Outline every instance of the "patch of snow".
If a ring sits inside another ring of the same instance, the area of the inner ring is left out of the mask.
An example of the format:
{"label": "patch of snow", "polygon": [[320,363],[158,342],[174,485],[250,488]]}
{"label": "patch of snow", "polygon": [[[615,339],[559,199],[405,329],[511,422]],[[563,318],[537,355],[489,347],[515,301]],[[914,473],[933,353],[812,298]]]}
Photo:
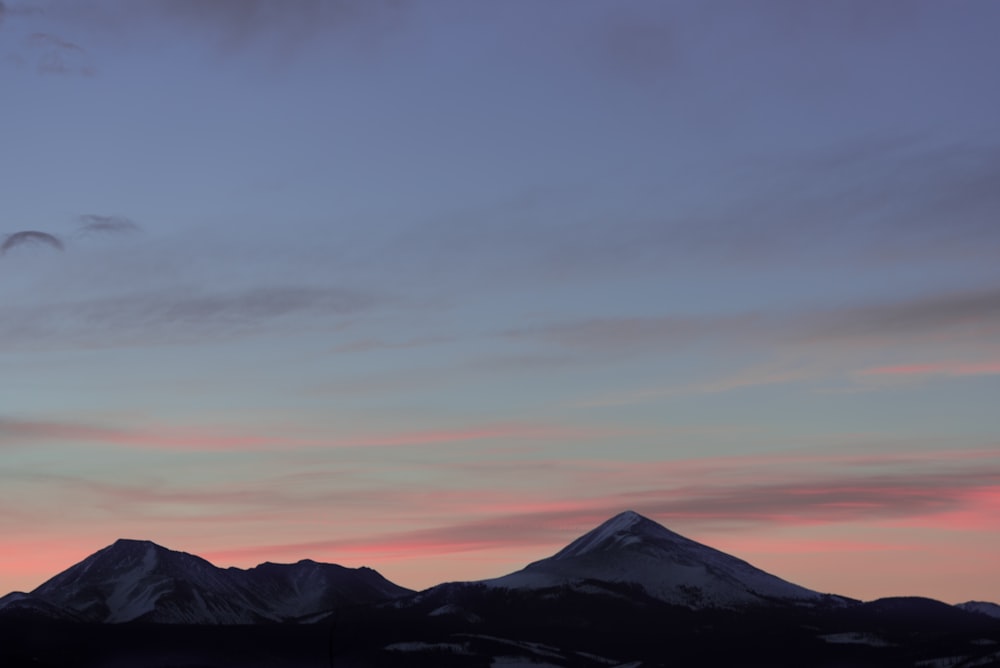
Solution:
{"label": "patch of snow", "polygon": [[831,644],[853,644],[866,645],[876,647],[892,647],[896,645],[885,640],[872,633],[862,632],[844,632],[821,635],[817,637]]}
{"label": "patch of snow", "polygon": [[917,661],[914,665],[918,668],[953,668],[961,664],[966,661],[968,657],[964,656],[954,656],[950,657],[944,657]]}
{"label": "patch of snow", "polygon": [[954,606],[968,612],[973,612],[982,614],[997,618],[1000,618],[1000,605],[991,602],[981,601],[970,601]]}
{"label": "patch of snow", "polygon": [[389,651],[406,652],[445,651],[460,654],[469,654],[468,650],[464,645],[455,643],[433,643],[421,641],[409,641],[393,643],[384,647],[384,649]]}
{"label": "patch of snow", "polygon": [[535,562],[520,571],[482,582],[488,586],[516,589],[536,589],[568,585],[585,580],[637,584],[651,596],[664,601],[693,608],[738,608],[776,600],[814,605],[824,600],[823,595],[788,582],[760,570],[741,560],[683,537],[636,513],[630,511],[616,516],[573,542],[550,558]]}
{"label": "patch of snow", "polygon": [[41,600],[91,621],[117,623],[143,618],[160,623],[244,624],[263,620],[282,621],[329,612],[342,590],[351,602],[363,602],[367,595],[377,600],[380,593],[387,598],[409,592],[368,569],[349,569],[331,564],[320,564],[306,560],[290,565],[269,565],[261,571],[235,568],[221,569],[196,556],[163,548],[149,541],[119,540],[44,583],[31,594]]}
{"label": "patch of snow", "polygon": [[453,603],[448,603],[431,611],[428,615],[433,617],[444,616],[455,616],[470,622],[477,623],[482,621],[481,617]]}
{"label": "patch of snow", "polygon": [[491,668],[562,668],[562,665],[539,661],[535,661],[529,658],[516,656],[500,656],[492,659],[491,664]]}
{"label": "patch of snow", "polygon": [[13,603],[31,599],[29,594],[22,592],[12,592],[0,598],[0,610]]}
{"label": "patch of snow", "polygon": [[544,657],[559,659],[561,660],[565,658],[563,654],[558,648],[540,643],[528,641],[521,641],[483,634],[459,634],[464,637],[483,639],[516,648],[528,651],[536,655]]}
{"label": "patch of snow", "polygon": [[968,662],[963,664],[963,668],[967,667],[984,666],[995,666],[1000,660],[1000,651]]}
{"label": "patch of snow", "polygon": [[593,661],[614,666],[619,665],[616,659],[611,659],[587,652],[577,651],[573,654]]}

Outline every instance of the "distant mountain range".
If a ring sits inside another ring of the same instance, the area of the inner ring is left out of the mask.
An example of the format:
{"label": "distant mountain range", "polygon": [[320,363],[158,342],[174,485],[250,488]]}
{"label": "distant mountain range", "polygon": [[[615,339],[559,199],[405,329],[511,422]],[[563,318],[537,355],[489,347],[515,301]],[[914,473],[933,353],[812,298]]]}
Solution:
{"label": "distant mountain range", "polygon": [[[809,663],[829,655],[854,665],[907,665],[919,645],[931,654],[948,651],[960,658],[947,666],[1000,666],[1000,605],[974,601],[955,606],[920,598],[884,599],[868,603],[811,590],[773,576],[741,560],[677,534],[630,510],[615,516],[551,556],[513,573],[485,581],[445,583],[417,593],[395,584],[368,568],[353,569],[306,560],[291,564],[265,563],[250,569],[220,568],[197,556],[167,549],[148,541],[119,540],[49,580],[30,593],[14,592],[0,599],[0,648],[4,647],[3,629],[60,628],[99,658],[124,642],[111,627],[137,629],[152,626],[258,628],[251,637],[273,649],[286,647],[288,634],[316,634],[305,627],[341,629],[330,645],[331,658],[344,637],[351,641],[339,651],[406,659],[412,665],[482,665],[472,660],[501,655],[536,664],[559,666],[609,666],[636,656],[647,665],[655,665],[659,636],[672,632],[677,647],[728,661],[740,654],[726,640],[765,651],[768,665],[796,665],[777,662],[773,653],[789,641],[802,645],[787,655]],[[40,649],[12,630],[8,645],[27,644],[18,658]],[[147,642],[133,649],[140,663],[161,652]],[[21,665],[78,665],[57,651],[49,664],[27,663]],[[213,640],[219,662],[206,664],[201,652],[198,665],[232,665]],[[189,639],[170,644],[174,648],[195,642]],[[171,665],[187,665],[172,653]],[[253,645],[242,636],[240,648]]]}
{"label": "distant mountain range", "polygon": [[99,551],[47,581],[29,594],[16,592],[0,599],[0,614],[15,609],[50,618],[107,623],[138,622],[185,624],[247,624],[296,620],[320,612],[327,612],[339,606],[376,603],[414,593],[389,581],[372,569],[365,568],[353,569],[306,560],[293,564],[265,563],[250,569],[218,568],[200,557],[167,549],[152,542],[122,539]]}

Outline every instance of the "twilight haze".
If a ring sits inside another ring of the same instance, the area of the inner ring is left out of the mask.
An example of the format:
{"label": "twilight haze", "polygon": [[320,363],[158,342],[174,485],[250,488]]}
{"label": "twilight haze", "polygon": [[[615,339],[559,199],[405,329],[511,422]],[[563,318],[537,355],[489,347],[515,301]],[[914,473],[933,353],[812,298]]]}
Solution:
{"label": "twilight haze", "polygon": [[306,558],[374,568],[406,587],[497,576],[544,557],[618,511],[629,509],[809,588],[862,598],[913,593],[949,601],[1000,598],[1000,156],[1000,2],[508,0],[3,0],[1,4],[0,307],[0,592],[26,590],[120,537],[149,539],[227,566]]}

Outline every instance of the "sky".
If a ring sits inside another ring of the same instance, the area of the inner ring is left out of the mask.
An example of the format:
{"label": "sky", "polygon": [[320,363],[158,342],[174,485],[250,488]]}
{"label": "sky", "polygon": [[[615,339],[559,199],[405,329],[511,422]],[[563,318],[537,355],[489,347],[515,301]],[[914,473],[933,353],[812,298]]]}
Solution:
{"label": "sky", "polygon": [[28,590],[118,538],[147,539],[230,567],[311,559],[372,568],[407,588],[499,576],[546,556],[626,508],[805,587],[867,600],[891,594],[1000,601],[1000,237],[1000,3],[842,0],[492,0],[1,0],[0,13],[0,592]]}

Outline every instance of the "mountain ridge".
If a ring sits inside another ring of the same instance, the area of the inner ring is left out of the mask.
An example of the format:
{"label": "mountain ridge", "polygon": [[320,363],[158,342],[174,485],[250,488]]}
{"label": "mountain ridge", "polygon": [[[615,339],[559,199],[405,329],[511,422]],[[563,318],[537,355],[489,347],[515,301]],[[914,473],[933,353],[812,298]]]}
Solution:
{"label": "mountain ridge", "polygon": [[29,594],[32,599],[66,611],[87,621],[113,623],[140,621],[165,623],[212,624],[247,624],[285,621],[329,610],[338,606],[374,603],[405,595],[412,591],[389,581],[371,568],[354,569],[307,560],[292,564],[264,563],[249,569],[217,567],[203,557],[168,549],[148,540],[119,539],[41,584]]}
{"label": "mountain ridge", "polygon": [[597,668],[675,665],[766,665],[773,668],[846,665],[867,668],[890,666],[970,666],[1000,668],[1000,621],[990,616],[996,604],[971,602],[958,606],[919,597],[897,597],[864,602],[814,592],[764,572],[739,559],[681,536],[637,513],[626,510],[584,534],[550,556],[493,580],[445,583],[416,593],[393,584],[368,567],[355,569],[303,559],[291,564],[265,562],[249,569],[217,567],[199,556],[173,551],[146,540],[121,539],[50,579],[32,593],[12,593],[0,598],[0,666],[88,668],[121,665],[289,668],[334,665],[392,665],[482,668],[486,666],[549,666],[553,668]]}
{"label": "mountain ridge", "polygon": [[[132,622],[222,624],[254,624],[318,618],[343,605],[365,605],[432,597],[435,590],[467,586],[528,592],[559,588],[607,594],[630,587],[660,602],[695,609],[738,609],[757,606],[852,606],[861,601],[811,590],[756,568],[745,561],[685,537],[630,509],[615,515],[551,555],[505,575],[485,580],[439,584],[418,593],[391,582],[370,567],[350,568],[304,558],[294,563],[265,562],[249,568],[219,567],[199,556],[166,548],[150,540],[121,538],[49,579],[29,593],[13,592],[0,599],[0,613],[105,623]],[[1000,605],[970,601],[955,607],[997,617]]]}

